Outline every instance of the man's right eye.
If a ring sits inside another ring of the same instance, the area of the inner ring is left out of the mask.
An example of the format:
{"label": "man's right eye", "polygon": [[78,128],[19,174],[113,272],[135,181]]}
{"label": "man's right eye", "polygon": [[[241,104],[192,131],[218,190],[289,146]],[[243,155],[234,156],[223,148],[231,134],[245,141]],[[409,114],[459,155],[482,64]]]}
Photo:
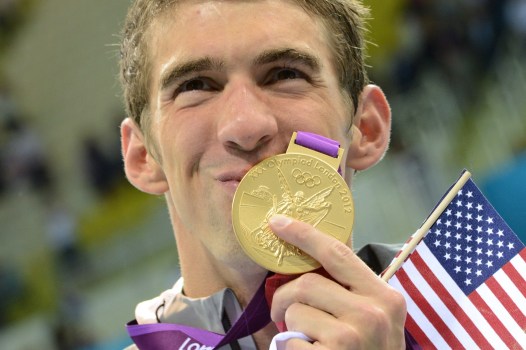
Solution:
{"label": "man's right eye", "polygon": [[212,88],[205,79],[199,78],[193,78],[181,84],[176,90],[176,94],[182,93],[183,92],[187,92],[199,90],[203,90],[208,91],[212,89]]}

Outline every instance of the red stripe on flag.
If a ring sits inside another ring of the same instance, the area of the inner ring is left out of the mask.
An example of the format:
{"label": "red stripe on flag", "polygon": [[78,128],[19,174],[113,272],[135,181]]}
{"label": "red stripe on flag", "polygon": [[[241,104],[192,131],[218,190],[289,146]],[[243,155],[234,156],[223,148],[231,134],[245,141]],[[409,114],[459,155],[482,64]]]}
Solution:
{"label": "red stripe on flag", "polygon": [[409,332],[414,339],[422,349],[438,349],[431,341],[411,316],[411,315],[407,314],[405,326],[407,330],[412,330]]}
{"label": "red stripe on flag", "polygon": [[514,337],[513,337],[499,319],[494,313],[476,290],[475,289],[468,297],[477,308],[483,316],[493,328],[506,345],[511,349],[516,348],[518,344]]}
{"label": "red stripe on flag", "polygon": [[513,282],[517,287],[517,288],[523,295],[526,299],[526,281],[520,274],[515,267],[509,262],[503,266],[503,270]]}
{"label": "red stripe on flag", "polygon": [[491,291],[497,298],[517,323],[522,329],[526,324],[526,316],[522,312],[515,304],[515,303],[508,293],[504,290],[498,281],[492,276],[485,282],[488,287]]}
{"label": "red stripe on flag", "polygon": [[[410,296],[437,331],[452,348],[457,349],[464,348],[455,335],[444,322],[427,300],[416,287],[403,268],[402,268],[397,271],[396,275],[400,282],[404,287],[406,291]],[[413,330],[408,328],[411,332]]]}
{"label": "red stripe on flag", "polygon": [[[434,273],[425,262],[419,252],[415,251],[411,256],[411,260],[423,277],[432,288],[449,310],[463,327],[467,330],[466,331],[480,348],[487,349],[492,348],[491,344],[488,341],[485,336],[481,333],[479,328],[474,324],[472,320],[465,312],[464,308],[462,308],[438,279]],[[465,297],[463,293],[461,297]]]}

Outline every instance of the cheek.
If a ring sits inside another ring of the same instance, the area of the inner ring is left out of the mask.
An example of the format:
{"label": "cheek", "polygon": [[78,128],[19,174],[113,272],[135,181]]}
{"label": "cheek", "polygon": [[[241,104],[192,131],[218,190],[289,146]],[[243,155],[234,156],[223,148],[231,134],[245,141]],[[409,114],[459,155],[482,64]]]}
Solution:
{"label": "cheek", "polygon": [[331,102],[335,102],[329,99],[325,100],[319,98],[306,103],[303,101],[296,103],[290,103],[285,105],[284,114],[284,122],[289,124],[293,131],[309,131],[323,134],[328,137],[335,138],[339,140],[344,139],[350,122],[350,115],[348,118],[341,108],[335,107]]}

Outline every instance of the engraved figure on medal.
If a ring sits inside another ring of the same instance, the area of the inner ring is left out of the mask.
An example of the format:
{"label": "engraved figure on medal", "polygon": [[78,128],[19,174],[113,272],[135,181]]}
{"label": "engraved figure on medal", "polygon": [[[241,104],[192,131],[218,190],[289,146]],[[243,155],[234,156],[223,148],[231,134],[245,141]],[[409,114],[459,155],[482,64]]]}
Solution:
{"label": "engraved figure on medal", "polygon": [[[325,199],[333,192],[334,186],[330,186],[319,191],[308,198],[305,198],[305,193],[300,190],[293,192],[280,166],[276,168],[281,191],[281,197],[278,201],[278,195],[272,194],[267,186],[260,185],[257,189],[250,192],[250,195],[261,199],[270,207],[266,213],[260,225],[250,232],[248,237],[251,241],[262,249],[272,254],[277,260],[277,265],[281,266],[285,257],[295,256],[300,257],[305,255],[300,249],[284,241],[276,236],[269,226],[268,220],[275,214],[282,214],[310,224],[315,227],[325,218],[331,209],[332,204]],[[304,186],[312,188],[321,184],[321,179],[317,179],[297,168],[292,170],[289,178],[294,179],[299,186]]]}

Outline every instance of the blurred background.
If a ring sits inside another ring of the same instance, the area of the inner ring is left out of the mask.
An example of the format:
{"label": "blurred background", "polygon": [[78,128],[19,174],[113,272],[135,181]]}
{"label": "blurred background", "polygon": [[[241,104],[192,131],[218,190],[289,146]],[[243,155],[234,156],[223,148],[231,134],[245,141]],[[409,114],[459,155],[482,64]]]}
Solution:
{"label": "blurred background", "polygon": [[[133,318],[134,305],[172,286],[179,273],[175,245],[163,199],[141,194],[125,181],[120,157],[118,124],[124,116],[117,74],[119,31],[130,0],[0,0],[0,349],[118,349],[130,344],[123,325]],[[526,0],[365,0],[372,7],[369,58],[371,80],[383,87],[392,105],[394,120],[391,150],[383,162],[371,170],[357,175],[353,190],[356,205],[355,248],[369,242],[401,242],[414,232],[464,167],[472,172],[475,181],[517,234],[526,241]]]}

